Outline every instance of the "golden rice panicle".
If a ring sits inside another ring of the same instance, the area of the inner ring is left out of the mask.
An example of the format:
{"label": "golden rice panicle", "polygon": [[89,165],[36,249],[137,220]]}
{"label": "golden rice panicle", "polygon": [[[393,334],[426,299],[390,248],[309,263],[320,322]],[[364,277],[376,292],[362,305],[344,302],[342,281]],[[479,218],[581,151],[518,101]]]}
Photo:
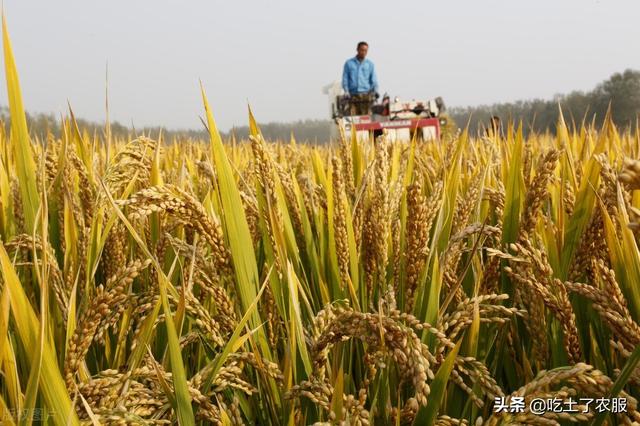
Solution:
{"label": "golden rice panicle", "polygon": [[345,190],[348,197],[351,202],[355,201],[356,191],[354,177],[354,169],[352,152],[351,141],[347,139],[344,131],[341,131],[339,141],[339,155],[342,165],[341,171],[345,184]]}
{"label": "golden rice panicle", "polygon": [[340,158],[334,155],[332,159],[333,193],[334,215],[334,228],[336,249],[341,286],[345,288],[350,280],[350,258],[347,227],[346,198],[345,186],[343,178],[342,165]]}
{"label": "golden rice panicle", "polygon": [[67,149],[70,161],[78,176],[79,182],[78,186],[79,190],[78,194],[81,202],[84,219],[85,224],[90,224],[94,214],[95,206],[96,190],[89,177],[89,173],[85,165],[76,152],[72,147],[71,149]]}
{"label": "golden rice panicle", "polygon": [[[273,251],[278,251],[278,246],[275,234],[276,230],[280,230],[284,228],[284,222],[283,213],[278,207],[278,197],[277,188],[278,182],[273,159],[266,143],[260,134],[256,137],[250,136],[252,150],[254,161],[254,174],[259,191],[263,194],[265,203],[261,208],[261,212],[262,222],[266,228],[267,235]],[[281,278],[285,276],[285,267],[280,256],[276,255],[275,258],[277,274]]]}
{"label": "golden rice panicle", "polygon": [[640,189],[640,160],[629,158],[625,158],[623,164],[623,168],[619,174],[618,179],[626,185],[633,190]]}
{"label": "golden rice panicle", "polygon": [[211,247],[216,264],[223,272],[230,272],[231,262],[230,254],[225,244],[222,228],[216,219],[209,216],[200,202],[187,192],[174,185],[167,184],[162,186],[157,186],[144,189],[133,195],[127,200],[118,201],[118,205],[129,208],[129,216],[133,219],[141,219],[153,213],[164,213],[189,228],[198,232],[204,237]]}
{"label": "golden rice panicle", "polygon": [[[142,186],[148,186],[151,170],[151,165],[153,153],[157,142],[147,138],[141,137],[132,140],[124,145],[111,160],[104,174],[103,180],[112,196],[117,199],[121,197],[126,187],[130,185],[133,179]],[[98,196],[97,205],[102,205],[106,204],[106,197],[103,191],[99,191]]]}
{"label": "golden rice panicle", "polygon": [[640,326],[633,318],[628,309],[626,300],[620,289],[616,279],[614,271],[606,266],[603,261],[599,261],[594,264],[601,285],[599,289],[597,286],[570,282],[564,283],[568,290],[581,295],[586,298],[591,302],[594,309],[602,319],[607,326],[617,342],[621,344],[625,350],[629,352],[633,351],[640,342]]}
{"label": "golden rice panicle", "polygon": [[281,167],[278,167],[278,172],[284,195],[295,234],[297,246],[301,250],[305,248],[304,231],[302,216],[298,201],[294,187],[294,181],[289,173]]}
{"label": "golden rice panicle", "polygon": [[394,182],[390,192],[390,204],[389,211],[391,223],[390,238],[392,251],[391,256],[391,264],[393,272],[393,287],[387,291],[387,302],[394,307],[396,304],[396,295],[401,289],[401,276],[403,263],[402,242],[402,227],[403,223],[402,212],[402,204],[406,193],[404,182],[404,171],[401,171]]}
{"label": "golden rice panicle", "polygon": [[367,290],[370,298],[374,291],[386,292],[386,272],[388,257],[388,238],[390,233],[389,194],[389,187],[388,180],[389,168],[388,143],[387,138],[384,134],[375,141],[375,157],[373,167],[373,182],[370,189],[371,197],[365,213],[363,233],[365,277]]}
{"label": "golden rice panicle", "polygon": [[599,194],[609,214],[614,222],[615,224],[617,221],[617,217],[616,213],[618,208],[617,190],[618,186],[618,178],[615,173],[607,158],[604,154],[599,154],[595,156],[601,167],[600,174],[602,181],[599,190]]}
{"label": "golden rice panicle", "polygon": [[407,205],[408,213],[406,230],[406,248],[405,252],[406,262],[405,307],[405,312],[409,312],[413,311],[415,293],[422,273],[429,255],[429,235],[432,223],[437,212],[436,203],[439,197],[442,186],[438,185],[434,190],[429,200],[424,195],[420,181],[416,179],[416,182],[409,186],[407,192]]}
{"label": "golden rice panicle", "polygon": [[525,209],[520,225],[520,235],[523,237],[534,232],[540,210],[544,201],[548,194],[548,186],[553,176],[560,153],[556,149],[551,149],[542,158],[536,170],[536,173],[527,192],[524,205]]}
{"label": "golden rice panicle", "polygon": [[126,264],[128,252],[128,236],[126,228],[121,222],[117,222],[113,226],[108,235],[105,244],[104,252],[101,258],[101,264],[103,271],[105,277],[110,277],[116,274],[120,265]]}
{"label": "golden rice panicle", "polygon": [[11,193],[13,208],[13,215],[16,233],[22,233],[27,232],[25,224],[25,219],[23,207],[21,194],[20,193],[19,184],[16,178],[11,179]]}
{"label": "golden rice panicle", "polygon": [[130,285],[140,272],[150,264],[151,260],[135,260],[109,279],[104,287],[100,285],[96,290],[96,295],[87,301],[88,305],[78,321],[78,325],[71,339],[67,348],[64,365],[64,373],[67,386],[71,389],[74,382],[74,376],[83,361],[89,347],[96,336],[96,332],[104,321],[108,320],[111,315],[119,315],[124,309],[124,304],[127,298]]}
{"label": "golden rice panicle", "polygon": [[34,262],[28,261],[31,252],[35,249],[37,255],[41,260],[46,252],[49,269],[49,283],[54,292],[56,300],[64,321],[66,323],[69,312],[69,301],[71,288],[63,278],[63,273],[60,269],[56,259],[56,253],[50,243],[47,241],[45,249],[39,236],[33,236],[25,234],[20,234],[15,236],[8,242],[4,246],[12,256],[17,256],[18,259],[22,259],[25,265],[31,266]]}
{"label": "golden rice panicle", "polygon": [[453,220],[453,236],[449,241],[444,256],[445,261],[444,280],[444,284],[448,291],[455,291],[454,299],[458,302],[462,301],[463,295],[462,287],[458,287],[452,290],[458,281],[458,268],[463,252],[463,245],[467,236],[473,234],[478,229],[483,229],[472,226],[467,228],[472,212],[477,206],[477,202],[480,192],[481,179],[482,175],[479,173],[472,177],[472,183],[463,197],[459,197],[456,201],[456,207]]}
{"label": "golden rice panicle", "polygon": [[563,194],[562,192],[564,210],[567,217],[570,217],[574,212],[575,205],[576,199],[575,191],[573,186],[570,182],[565,180],[563,183]]}
{"label": "golden rice panicle", "polygon": [[[498,249],[502,246],[503,228],[504,204],[505,198],[504,187],[499,179],[497,189],[484,189],[484,198],[489,201],[491,207],[494,211],[496,225],[494,227],[495,231],[488,238],[485,243],[489,248]],[[503,261],[497,256],[490,256],[486,262],[484,270],[482,274],[482,281],[480,285],[480,292],[486,294],[491,294],[497,292],[501,272],[500,269],[500,263]]]}
{"label": "golden rice panicle", "polygon": [[[382,314],[357,312],[352,309],[335,308],[328,322],[322,321],[323,329],[313,343],[312,348],[315,375],[321,380],[326,372],[327,360],[331,347],[344,340],[357,339],[386,352],[396,364],[404,378],[410,382],[414,388],[416,400],[422,405],[426,404],[430,389],[426,379],[433,376],[430,366],[432,356],[427,348],[420,340],[413,331],[404,327],[397,321]],[[385,336],[385,346],[380,346],[381,336]],[[384,329],[384,333],[380,333],[380,326]]]}
{"label": "golden rice panicle", "polygon": [[530,144],[525,144],[524,148],[524,152],[523,167],[522,169],[524,182],[527,187],[531,184],[533,161],[533,152],[531,148]]}
{"label": "golden rice panicle", "polygon": [[592,282],[596,281],[597,277],[593,267],[593,260],[598,259],[603,260],[608,257],[608,250],[604,233],[604,219],[601,211],[598,209],[591,217],[588,225],[581,238],[574,257],[571,262],[569,276],[569,280],[574,281],[580,281],[587,279]]}
{"label": "golden rice panicle", "polygon": [[535,288],[542,289],[546,289],[546,293],[542,295],[545,305],[552,310],[560,322],[563,332],[563,336],[565,344],[565,350],[569,359],[573,363],[578,362],[581,358],[581,348],[579,342],[575,313],[568,297],[566,288],[558,278],[554,278],[554,272],[549,263],[547,254],[545,251],[535,248],[527,241],[525,245],[533,263],[538,279],[544,285]]}

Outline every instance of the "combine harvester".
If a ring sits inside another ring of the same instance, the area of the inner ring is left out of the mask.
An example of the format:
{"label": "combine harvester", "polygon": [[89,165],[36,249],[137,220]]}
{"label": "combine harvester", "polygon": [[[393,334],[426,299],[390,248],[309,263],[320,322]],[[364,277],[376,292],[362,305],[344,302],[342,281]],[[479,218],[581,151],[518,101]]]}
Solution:
{"label": "combine harvester", "polygon": [[441,127],[446,124],[446,119],[440,115],[446,110],[442,98],[438,97],[433,100],[421,100],[401,101],[397,97],[391,102],[387,93],[383,97],[381,103],[372,103],[371,108],[372,115],[351,115],[351,101],[349,96],[345,94],[339,82],[337,81],[323,88],[323,93],[328,95],[330,112],[331,116],[335,123],[331,133],[332,138],[338,137],[340,125],[349,134],[354,127],[359,141],[368,141],[386,132],[391,141],[411,141],[414,137],[418,140],[426,141],[439,139],[441,134]]}

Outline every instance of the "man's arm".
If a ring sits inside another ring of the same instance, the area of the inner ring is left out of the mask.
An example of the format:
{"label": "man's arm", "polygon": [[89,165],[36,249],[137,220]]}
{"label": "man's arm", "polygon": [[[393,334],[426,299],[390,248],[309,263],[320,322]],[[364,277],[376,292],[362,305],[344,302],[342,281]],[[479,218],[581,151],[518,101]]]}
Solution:
{"label": "man's arm", "polygon": [[344,91],[348,94],[349,92],[348,81],[349,83],[349,72],[348,61],[346,61],[343,68],[342,83],[342,87]]}
{"label": "man's arm", "polygon": [[370,84],[372,88],[375,93],[378,93],[378,84],[377,77],[374,64],[371,61],[371,67]]}

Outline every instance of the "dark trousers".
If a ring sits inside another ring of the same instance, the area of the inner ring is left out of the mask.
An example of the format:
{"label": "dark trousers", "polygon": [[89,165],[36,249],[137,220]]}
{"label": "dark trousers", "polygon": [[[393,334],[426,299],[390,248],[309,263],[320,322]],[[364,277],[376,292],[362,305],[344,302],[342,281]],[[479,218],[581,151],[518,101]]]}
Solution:
{"label": "dark trousers", "polygon": [[363,93],[361,94],[355,94],[351,95],[350,100],[350,111],[351,115],[371,115],[371,107],[373,99],[372,95],[368,93]]}

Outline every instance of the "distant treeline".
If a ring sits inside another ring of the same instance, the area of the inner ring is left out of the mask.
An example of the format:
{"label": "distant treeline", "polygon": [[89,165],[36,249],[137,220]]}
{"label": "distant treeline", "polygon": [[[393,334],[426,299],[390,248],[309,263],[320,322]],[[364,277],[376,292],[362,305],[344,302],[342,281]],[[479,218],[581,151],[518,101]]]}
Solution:
{"label": "distant treeline", "polygon": [[[292,135],[298,142],[323,143],[329,140],[332,122],[329,120],[309,119],[283,123],[275,122],[259,124],[261,132],[266,139],[289,141]],[[233,134],[239,139],[244,139],[248,138],[249,132],[248,126],[234,127],[226,136]]]}
{"label": "distant treeline", "polygon": [[[600,126],[610,105],[613,121],[618,127],[635,129],[640,113],[640,71],[628,70],[615,74],[589,92],[575,91],[565,95],[558,95],[550,100],[538,99],[469,107],[453,107],[448,110],[448,115],[458,127],[465,126],[468,121],[471,134],[482,131],[492,116],[498,116],[503,124],[511,120],[523,123],[525,132],[533,130],[537,132],[554,131],[558,121],[560,106],[567,123],[579,125],[584,121]],[[298,142],[323,143],[329,140],[332,122],[328,120],[309,119],[290,122],[273,122],[260,124],[261,130],[266,139],[290,141],[292,134]],[[208,135],[205,130],[175,130],[158,127],[135,128],[116,122],[111,122],[111,134],[115,137],[132,137],[138,135],[148,135],[156,139],[162,129],[163,139],[168,142],[187,139],[207,139]],[[60,118],[52,114],[26,114],[31,134],[42,136],[50,132],[59,137],[61,133]],[[79,128],[89,133],[104,136],[105,130],[104,124],[78,119]],[[225,139],[234,136],[239,140],[247,138],[249,130],[247,126],[240,126],[222,134]],[[0,118],[8,128],[9,114],[7,107],[0,107]]]}
{"label": "distant treeline", "polygon": [[[280,140],[289,141],[293,135],[298,142],[323,143],[329,140],[332,121],[307,119],[293,122],[281,122],[259,123],[261,131],[265,138],[271,140]],[[125,126],[118,122],[110,122],[110,131],[113,138],[130,138],[143,135],[155,138],[161,133],[164,141],[170,142],[188,139],[197,140],[204,140],[210,138],[204,126],[202,130],[178,129],[167,129],[159,126],[135,128],[131,126]],[[59,138],[62,131],[61,119],[53,114],[38,113],[34,114],[27,113],[27,121],[31,134],[42,138],[45,134],[52,134]],[[76,117],[79,129],[89,134],[104,137],[106,132],[105,123],[98,123]],[[248,138],[249,130],[248,126],[233,127],[227,132],[221,132],[221,136],[225,139],[234,137],[239,140]],[[9,111],[7,107],[0,105],[0,120],[4,123],[6,131],[9,132]]]}
{"label": "distant treeline", "polygon": [[616,73],[589,92],[575,91],[565,95],[558,95],[550,100],[539,99],[470,107],[457,107],[449,109],[448,113],[460,128],[469,122],[469,129],[472,135],[484,129],[488,124],[491,117],[496,115],[503,124],[509,121],[522,122],[525,132],[530,131],[543,132],[547,130],[554,132],[558,121],[560,108],[567,123],[579,125],[584,121],[600,126],[610,105],[613,122],[620,128],[635,128],[640,112],[640,71],[627,70],[622,73]]}
{"label": "distant treeline", "polygon": [[[189,139],[200,140],[208,138],[208,134],[204,129],[200,130],[166,129],[159,126],[138,128],[131,126],[126,126],[118,122],[110,122],[110,131],[113,138],[131,138],[137,136],[143,135],[155,138],[162,132],[162,136],[163,140],[168,141]],[[61,118],[53,114],[48,114],[40,113],[32,114],[27,112],[27,120],[30,133],[41,138],[50,133],[59,138],[62,132]],[[80,118],[76,118],[77,126],[82,132],[86,132],[90,135],[96,135],[100,137],[104,137],[106,132],[105,124],[87,120]],[[4,124],[7,131],[9,130],[9,111],[7,107],[1,105],[0,110],[0,119]]]}

